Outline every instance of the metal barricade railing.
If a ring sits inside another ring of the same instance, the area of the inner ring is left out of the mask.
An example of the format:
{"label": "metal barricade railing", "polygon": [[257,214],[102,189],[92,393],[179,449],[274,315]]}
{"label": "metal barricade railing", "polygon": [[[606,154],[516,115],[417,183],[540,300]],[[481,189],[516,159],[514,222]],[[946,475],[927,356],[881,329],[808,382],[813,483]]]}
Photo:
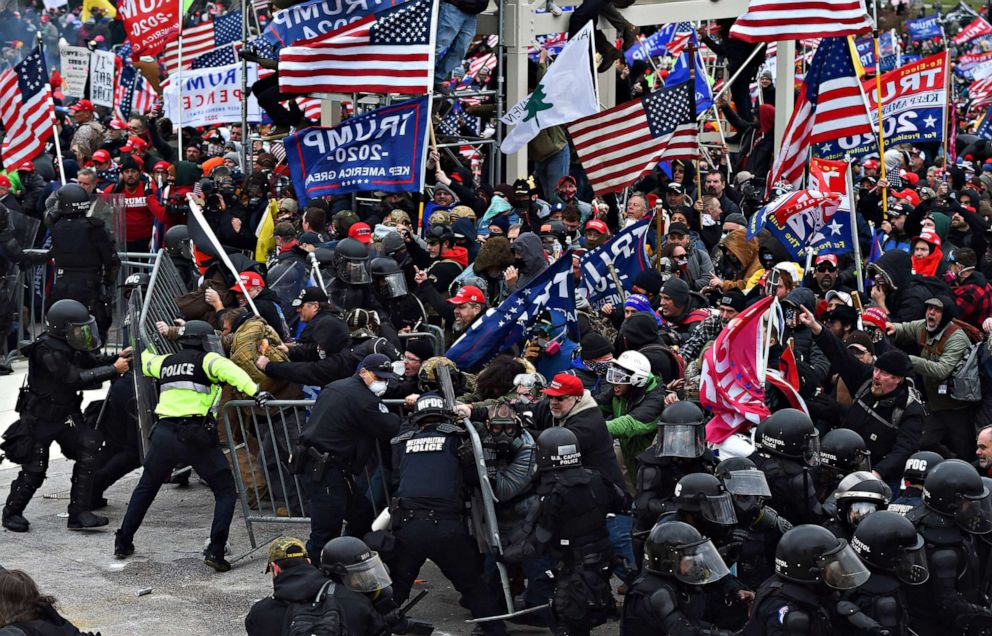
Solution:
{"label": "metal barricade railing", "polygon": [[[249,539],[252,549],[258,547],[253,524],[278,523],[309,524],[308,499],[300,477],[289,472],[288,463],[315,400],[282,400],[270,402],[264,409],[256,407],[253,400],[234,400],[223,405],[220,419],[227,448],[229,460],[236,485]],[[402,408],[403,400],[383,400],[386,406],[395,409]]]}
{"label": "metal barricade railing", "polygon": [[[421,325],[422,328],[426,327],[429,330],[427,331],[405,333],[397,334],[401,341],[404,340],[419,338],[429,338],[432,342],[432,349],[435,355],[443,355],[444,351],[444,345],[443,332],[439,327],[435,327],[431,325]],[[437,328],[437,332],[433,331]]]}

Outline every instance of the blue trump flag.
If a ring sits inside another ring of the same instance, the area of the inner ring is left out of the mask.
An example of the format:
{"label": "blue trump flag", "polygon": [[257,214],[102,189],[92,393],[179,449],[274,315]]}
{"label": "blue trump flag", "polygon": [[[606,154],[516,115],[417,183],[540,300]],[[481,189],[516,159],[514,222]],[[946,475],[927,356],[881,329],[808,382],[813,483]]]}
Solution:
{"label": "blue trump flag", "polygon": [[975,131],[975,135],[984,139],[992,139],[992,107],[990,107],[982,117],[978,126]]}
{"label": "blue trump flag", "polygon": [[684,45],[684,40],[687,35],[698,49],[698,39],[691,23],[687,22],[668,23],[657,31],[643,40],[635,43],[625,51],[625,57],[629,66],[638,60],[645,60],[649,57],[671,55],[670,46],[676,39],[676,53],[679,52],[679,47]]}
{"label": "blue trump flag", "polygon": [[575,281],[572,271],[572,257],[566,253],[525,287],[513,293],[497,307],[491,308],[476,321],[451,347],[445,355],[461,369],[473,369],[487,362],[496,355],[521,342],[527,331],[545,311],[556,310],[564,313],[569,333],[573,339],[578,340],[578,328],[575,293]]}
{"label": "blue trump flag", "polygon": [[942,36],[942,32],[939,14],[927,16],[905,22],[907,29],[910,36],[913,41],[921,41]]}
{"label": "blue trump flag", "polygon": [[341,0],[309,0],[276,12],[260,36],[246,44],[246,49],[253,51],[265,57],[275,59],[279,50],[296,42],[320,36],[382,10],[402,4],[402,0],[362,0],[358,2],[345,2]]}
{"label": "blue trump flag", "polygon": [[[696,114],[698,115],[713,107],[713,102],[711,89],[707,80],[701,55],[697,50],[695,66],[695,84]],[[684,51],[676,60],[665,82],[665,88],[669,88],[689,80],[688,58],[688,51]]]}
{"label": "blue trump flag", "polygon": [[648,268],[648,259],[646,245],[647,234],[651,227],[652,219],[645,219],[625,228],[604,244],[586,253],[580,260],[580,268],[590,305],[597,310],[607,303],[618,307],[623,301],[622,290],[618,290],[609,269],[611,263],[624,290],[629,290],[634,277]]}
{"label": "blue trump flag", "polygon": [[850,237],[851,232],[849,220],[845,234],[841,234],[843,230],[841,215],[850,216],[848,212],[838,213],[840,196],[809,190],[800,190],[780,196],[759,210],[749,221],[747,238],[751,239],[763,228],[768,230],[789,251],[791,258],[798,259],[805,249],[815,246],[824,253],[840,253],[832,251],[824,251],[824,242],[834,243],[833,239],[839,236]]}
{"label": "blue trump flag", "polygon": [[394,104],[351,118],[332,128],[310,127],[285,138],[284,143],[291,178],[302,205],[313,198],[361,191],[378,190],[389,192],[422,191],[428,134],[429,96],[419,98]]}

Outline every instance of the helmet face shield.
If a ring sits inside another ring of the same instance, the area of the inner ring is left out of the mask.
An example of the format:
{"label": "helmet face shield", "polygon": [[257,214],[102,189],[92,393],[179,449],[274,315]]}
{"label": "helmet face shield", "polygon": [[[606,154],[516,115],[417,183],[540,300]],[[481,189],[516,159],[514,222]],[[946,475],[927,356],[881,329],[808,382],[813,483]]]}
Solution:
{"label": "helmet face shield", "polygon": [[398,298],[406,296],[408,293],[407,283],[404,275],[401,271],[396,273],[388,274],[379,279],[378,286],[380,294],[387,298]]}
{"label": "helmet face shield", "polygon": [[370,276],[364,260],[353,260],[343,259],[338,265],[337,269],[338,275],[343,282],[351,284],[368,284],[370,281]]}
{"label": "helmet face shield", "polygon": [[918,585],[928,581],[929,574],[924,545],[923,537],[919,537],[917,546],[903,551],[896,565],[895,573],[899,580],[910,585]]}
{"label": "helmet face shield", "polygon": [[673,573],[678,580],[684,583],[692,585],[703,585],[717,581],[729,574],[729,570],[711,541],[708,539],[695,545],[681,547],[677,550],[675,567],[673,569]]}
{"label": "helmet face shield", "polygon": [[770,489],[765,474],[760,470],[738,470],[731,471],[723,478],[723,484],[727,491],[733,495],[767,497],[771,497]]}
{"label": "helmet face shield", "polygon": [[807,466],[818,466],[820,462],[820,440],[818,432],[815,431],[806,437],[806,446],[803,452],[803,458]]}
{"label": "helmet face shield", "polygon": [[391,584],[391,579],[388,570],[376,552],[372,552],[372,557],[356,564],[345,566],[345,575],[342,582],[351,590],[362,593],[370,593],[383,589]]}
{"label": "helmet face shield", "polygon": [[89,320],[84,323],[71,323],[67,329],[65,339],[71,348],[81,351],[94,351],[100,348],[102,344],[97,324],[95,319],[91,315]]}
{"label": "helmet face shield", "polygon": [[845,540],[840,540],[842,546],[833,551],[823,555],[817,562],[820,568],[823,582],[830,587],[837,590],[848,590],[857,588],[867,582],[870,577],[870,572],[861,561],[851,546]]}
{"label": "helmet face shield", "polygon": [[992,498],[987,488],[983,496],[976,498],[966,498],[961,501],[954,515],[955,521],[960,528],[972,534],[986,534],[992,531]]}
{"label": "helmet face shield", "polygon": [[856,527],[864,518],[873,513],[877,512],[878,508],[878,504],[874,502],[857,501],[851,504],[847,514],[847,522],[852,528]]}
{"label": "helmet face shield", "polygon": [[725,525],[735,525],[738,521],[730,493],[724,493],[716,496],[706,496],[700,500],[700,511],[703,518],[708,521],[716,524]]}
{"label": "helmet face shield", "polygon": [[632,373],[612,363],[607,369],[606,380],[608,383],[616,385],[627,385],[631,384]]}
{"label": "helmet face shield", "polygon": [[660,431],[661,443],[658,448],[658,457],[671,457],[694,458],[702,456],[706,448],[705,441],[705,430],[704,426],[681,424],[663,424]]}

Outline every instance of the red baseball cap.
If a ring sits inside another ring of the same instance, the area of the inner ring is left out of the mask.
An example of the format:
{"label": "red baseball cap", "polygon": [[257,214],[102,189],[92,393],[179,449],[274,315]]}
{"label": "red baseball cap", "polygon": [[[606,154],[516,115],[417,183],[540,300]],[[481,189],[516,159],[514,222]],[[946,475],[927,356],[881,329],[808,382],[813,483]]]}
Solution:
{"label": "red baseball cap", "polygon": [[[256,272],[251,271],[248,271],[240,273],[240,280],[246,288],[259,287],[265,288],[265,282],[261,275]],[[230,289],[233,291],[241,291],[241,285],[235,283]]]}
{"label": "red baseball cap", "polygon": [[888,316],[887,312],[879,307],[871,306],[864,309],[862,313],[862,319],[863,323],[871,324],[879,329],[884,331]]}
{"label": "red baseball cap", "polygon": [[349,230],[349,237],[359,241],[364,244],[368,244],[372,242],[372,232],[370,227],[367,223],[359,222],[352,225]]}
{"label": "red baseball cap", "polygon": [[874,159],[869,159],[862,164],[865,169],[876,169],[880,167],[878,160]]}
{"label": "red baseball cap", "polygon": [[921,200],[918,194],[914,190],[907,188],[900,191],[892,191],[890,196],[907,201],[914,206],[920,206]]}
{"label": "red baseball cap", "polygon": [[448,302],[453,304],[458,305],[470,302],[485,305],[485,297],[483,293],[478,287],[470,285],[465,285],[459,289],[458,293],[453,297],[448,299]]}
{"label": "red baseball cap", "polygon": [[34,165],[31,161],[25,161],[16,169],[19,171],[25,171],[32,172],[35,170]]}
{"label": "red baseball cap", "polygon": [[552,380],[548,388],[541,390],[544,394],[555,397],[568,396],[574,396],[579,397],[583,395],[584,391],[584,387],[581,380],[577,376],[562,372],[555,375]]}
{"label": "red baseball cap", "polygon": [[109,128],[116,130],[127,130],[128,128],[127,123],[122,120],[114,118],[109,124]]}
{"label": "red baseball cap", "polygon": [[0,174],[0,187],[3,187],[10,188],[12,184],[11,183],[10,179],[5,175],[4,174]]}
{"label": "red baseball cap", "polygon": [[94,107],[91,101],[86,99],[80,99],[68,108],[71,111],[85,111],[92,112],[94,111]]}
{"label": "red baseball cap", "polygon": [[157,171],[160,170],[164,171],[168,171],[171,166],[169,162],[163,160],[156,163],[153,167],[153,171]]}
{"label": "red baseball cap", "polygon": [[98,149],[93,153],[92,157],[93,161],[102,163],[111,161],[111,155],[107,150],[103,149]]}
{"label": "red baseball cap", "polygon": [[815,264],[817,265],[823,262],[828,262],[832,264],[835,268],[838,267],[839,262],[836,255],[831,254],[829,255],[825,255],[817,256],[815,260]]}
{"label": "red baseball cap", "polygon": [[585,227],[585,231],[592,230],[604,235],[608,234],[609,230],[606,223],[597,219],[595,219],[588,222]]}
{"label": "red baseball cap", "polygon": [[938,234],[931,230],[925,229],[917,236],[913,237],[912,241],[915,245],[916,242],[921,240],[936,247],[941,247],[942,242]]}
{"label": "red baseball cap", "polygon": [[148,147],[148,143],[140,137],[134,136],[130,136],[127,143],[136,149],[144,149]]}

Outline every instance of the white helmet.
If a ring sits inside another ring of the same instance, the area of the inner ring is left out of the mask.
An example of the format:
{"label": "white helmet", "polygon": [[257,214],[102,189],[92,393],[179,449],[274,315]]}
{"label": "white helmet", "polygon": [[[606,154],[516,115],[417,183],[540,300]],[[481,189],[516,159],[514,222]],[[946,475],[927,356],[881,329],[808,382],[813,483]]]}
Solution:
{"label": "white helmet", "polygon": [[606,376],[607,383],[616,384],[631,385],[635,387],[642,387],[646,385],[651,371],[650,361],[641,353],[636,351],[626,351],[617,358],[612,360]]}

